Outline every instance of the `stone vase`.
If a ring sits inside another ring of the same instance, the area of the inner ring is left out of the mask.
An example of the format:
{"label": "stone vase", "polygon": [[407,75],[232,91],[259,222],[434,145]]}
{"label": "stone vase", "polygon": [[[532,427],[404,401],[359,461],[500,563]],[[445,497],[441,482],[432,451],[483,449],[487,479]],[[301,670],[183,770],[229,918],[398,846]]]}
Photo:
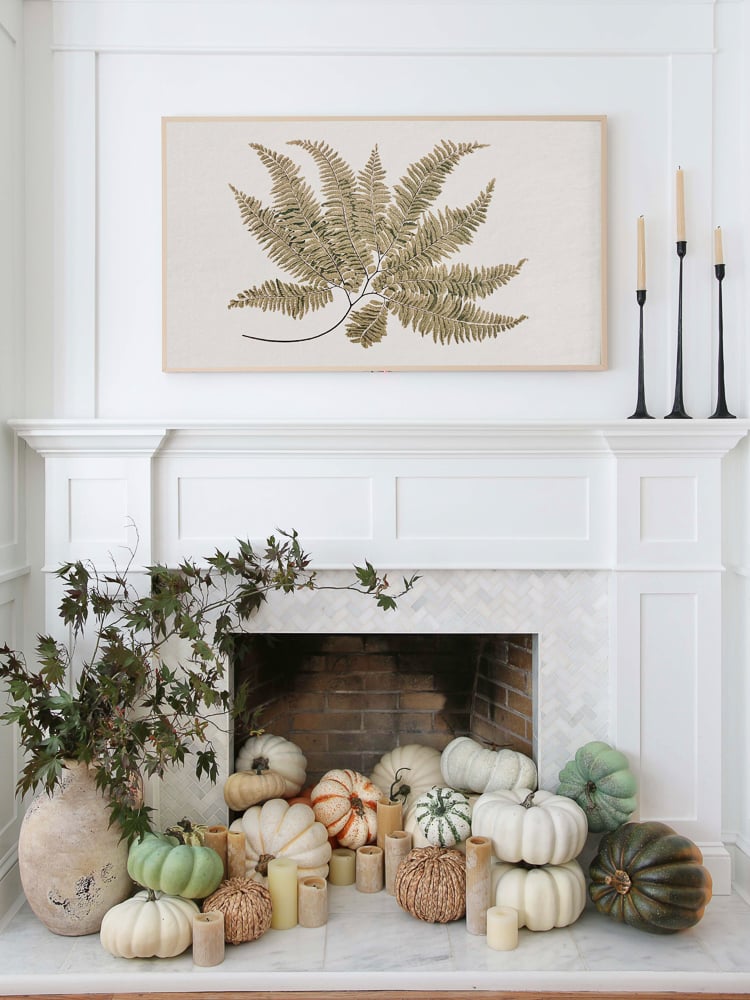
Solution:
{"label": "stone vase", "polygon": [[128,848],[118,826],[109,826],[110,807],[95,783],[94,769],[76,761],[67,761],[60,782],[51,795],[44,791],[35,797],[29,806],[20,829],[18,850],[21,884],[32,911],[49,930],[59,935],[78,936],[98,932],[105,912],[131,894],[134,885],[127,873]]}

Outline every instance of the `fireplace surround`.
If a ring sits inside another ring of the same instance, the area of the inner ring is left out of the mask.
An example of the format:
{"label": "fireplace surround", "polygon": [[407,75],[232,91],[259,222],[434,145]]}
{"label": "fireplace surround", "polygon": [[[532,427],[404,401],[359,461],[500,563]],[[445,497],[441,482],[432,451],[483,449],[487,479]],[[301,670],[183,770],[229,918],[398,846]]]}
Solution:
{"label": "fireplace surround", "polygon": [[[422,578],[396,611],[384,613],[350,592],[328,591],[272,596],[251,623],[255,633],[524,633],[538,636],[535,749],[542,787],[555,787],[560,766],[588,739],[603,738],[624,750],[639,778],[639,817],[670,822],[701,846],[718,894],[730,891],[730,857],[721,840],[721,634],[733,628],[731,603],[722,599],[722,521],[725,457],[747,435],[747,421],[480,424],[139,422],[90,420],[26,420],[13,423],[18,436],[44,457],[46,627],[57,633],[58,584],[52,571],[63,559],[90,558],[102,565],[139,539],[139,565],[198,557],[218,546],[230,549],[236,536],[260,541],[278,528],[296,528],[324,583],[351,579],[345,568],[366,558],[393,577],[418,571]],[[194,787],[182,773],[155,790],[160,822],[179,818],[198,795],[205,820],[215,822],[224,809],[220,792]],[[230,740],[222,750],[225,770],[231,768]]]}

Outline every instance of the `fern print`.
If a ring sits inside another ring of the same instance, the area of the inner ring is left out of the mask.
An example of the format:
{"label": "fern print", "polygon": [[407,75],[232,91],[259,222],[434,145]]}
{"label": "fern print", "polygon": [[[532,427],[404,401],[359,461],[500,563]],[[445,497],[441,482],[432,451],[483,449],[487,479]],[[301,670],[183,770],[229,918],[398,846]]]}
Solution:
{"label": "fern print", "polygon": [[228,309],[253,308],[280,313],[296,320],[341,299],[343,312],[334,324],[318,333],[284,340],[244,334],[247,339],[276,343],[301,343],[325,337],[342,327],[350,343],[366,349],[382,341],[387,333],[389,315],[439,345],[487,341],[519,325],[529,317],[504,315],[484,310],[476,303],[502,287],[518,274],[526,261],[473,268],[464,263],[444,263],[472,241],[479,227],[485,223],[496,182],[492,178],[466,207],[434,209],[447,178],[464,158],[484,147],[481,143],[440,140],[431,151],[409,166],[403,177],[390,190],[377,145],[358,174],[327,141],[296,139],[288,143],[309,155],[318,171],[321,200],[291,157],[257,143],[250,144],[269,174],[272,186],[270,207],[230,184],[243,224],[271,260],[294,281],[272,279],[237,293],[228,304]]}

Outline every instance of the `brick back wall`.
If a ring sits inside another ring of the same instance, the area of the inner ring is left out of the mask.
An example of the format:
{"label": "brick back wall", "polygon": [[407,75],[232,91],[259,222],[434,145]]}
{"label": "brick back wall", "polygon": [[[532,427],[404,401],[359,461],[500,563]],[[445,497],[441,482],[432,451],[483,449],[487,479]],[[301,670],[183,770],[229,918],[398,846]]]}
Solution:
{"label": "brick back wall", "polygon": [[[442,749],[454,736],[470,734],[493,743],[531,751],[531,636],[502,636],[381,634],[375,635],[275,635],[238,636],[234,682],[249,682],[253,705],[266,704],[260,719],[266,731],[287,737],[302,749],[308,760],[308,782],[315,782],[330,768],[349,767],[368,775],[383,754],[399,744],[418,743]],[[519,714],[524,704],[528,709],[528,723]],[[237,732],[235,742],[238,747],[244,737]]]}

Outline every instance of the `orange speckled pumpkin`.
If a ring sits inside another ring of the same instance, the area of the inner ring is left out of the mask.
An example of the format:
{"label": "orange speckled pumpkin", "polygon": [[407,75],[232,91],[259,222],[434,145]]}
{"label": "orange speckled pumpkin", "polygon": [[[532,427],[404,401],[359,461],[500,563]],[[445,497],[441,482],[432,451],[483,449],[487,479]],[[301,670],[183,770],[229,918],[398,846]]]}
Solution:
{"label": "orange speckled pumpkin", "polygon": [[377,803],[381,797],[381,791],[365,776],[351,769],[334,769],[327,772],[312,791],[311,800],[316,819],[325,825],[330,836],[336,837],[341,846],[353,849],[375,841],[377,829]]}

